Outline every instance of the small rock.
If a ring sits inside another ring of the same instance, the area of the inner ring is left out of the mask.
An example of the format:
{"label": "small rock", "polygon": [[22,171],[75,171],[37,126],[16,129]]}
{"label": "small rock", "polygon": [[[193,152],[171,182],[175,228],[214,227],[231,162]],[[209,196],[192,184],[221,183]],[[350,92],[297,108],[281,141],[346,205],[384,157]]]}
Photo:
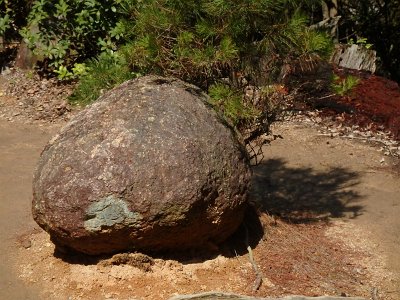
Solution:
{"label": "small rock", "polygon": [[145,272],[150,272],[151,268],[154,264],[154,260],[150,257],[144,254],[138,253],[121,253],[119,254],[115,254],[112,258],[102,262],[101,265],[105,266],[114,265],[124,265],[124,264],[132,266],[141,270]]}
{"label": "small rock", "polygon": [[31,248],[32,244],[30,240],[28,239],[23,239],[21,242],[21,246],[25,248],[26,249],[27,249]]}

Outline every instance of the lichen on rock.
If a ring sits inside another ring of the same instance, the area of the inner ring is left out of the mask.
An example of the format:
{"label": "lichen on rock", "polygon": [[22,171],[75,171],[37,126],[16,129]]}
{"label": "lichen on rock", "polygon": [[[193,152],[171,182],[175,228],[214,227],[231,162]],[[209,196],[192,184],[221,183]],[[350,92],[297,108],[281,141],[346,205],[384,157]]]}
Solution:
{"label": "lichen on rock", "polygon": [[142,218],[140,214],[136,213],[130,211],[126,202],[112,195],[91,204],[88,208],[86,212],[86,216],[87,220],[83,223],[86,230],[91,231],[98,231],[120,225],[121,226],[139,226],[140,222]]}

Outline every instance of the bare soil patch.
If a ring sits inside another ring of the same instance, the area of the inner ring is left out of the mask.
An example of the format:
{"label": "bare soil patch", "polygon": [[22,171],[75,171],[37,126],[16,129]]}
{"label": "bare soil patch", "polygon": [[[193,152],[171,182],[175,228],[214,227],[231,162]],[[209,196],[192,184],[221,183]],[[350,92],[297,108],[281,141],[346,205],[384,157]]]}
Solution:
{"label": "bare soil patch", "polygon": [[[382,283],[389,278],[390,274],[382,274],[383,262],[363,240],[363,249],[358,240],[352,240],[357,246],[353,248],[340,238],[335,227],[344,225],[324,223],[301,225],[289,224],[265,215],[263,217],[267,231],[264,238],[253,250],[254,258],[263,275],[263,283],[257,291],[252,290],[256,276],[247,254],[239,254],[233,258],[218,254],[214,257],[206,258],[194,255],[191,260],[181,260],[162,258],[152,258],[152,265],[147,262],[141,265],[140,261],[133,264],[109,263],[110,259],[92,263],[85,262],[85,258],[75,256],[75,262],[68,262],[54,255],[54,247],[44,232],[34,232],[25,237],[31,246],[27,248],[20,244],[16,254],[19,277],[29,284],[40,286],[42,299],[132,299],[167,299],[176,294],[188,294],[209,291],[220,291],[264,297],[297,294],[312,296],[325,295],[369,296],[374,286],[383,292]],[[396,299],[388,297],[382,299]]]}

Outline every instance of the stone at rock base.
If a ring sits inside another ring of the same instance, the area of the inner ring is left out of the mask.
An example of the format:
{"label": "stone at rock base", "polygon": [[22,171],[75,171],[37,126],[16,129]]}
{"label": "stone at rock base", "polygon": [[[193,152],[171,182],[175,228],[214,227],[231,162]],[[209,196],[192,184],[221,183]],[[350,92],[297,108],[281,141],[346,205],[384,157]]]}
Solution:
{"label": "stone at rock base", "polygon": [[50,234],[52,240],[56,245],[89,254],[113,253],[124,250],[161,251],[204,247],[208,244],[219,244],[234,232],[241,222],[246,205],[246,197],[250,176],[247,159],[241,146],[236,140],[231,130],[220,121],[215,112],[205,104],[206,97],[199,89],[177,80],[150,76],[127,82],[102,96],[98,101],[79,114],[47,145],[42,154],[34,177],[33,192],[33,215],[36,222]]}

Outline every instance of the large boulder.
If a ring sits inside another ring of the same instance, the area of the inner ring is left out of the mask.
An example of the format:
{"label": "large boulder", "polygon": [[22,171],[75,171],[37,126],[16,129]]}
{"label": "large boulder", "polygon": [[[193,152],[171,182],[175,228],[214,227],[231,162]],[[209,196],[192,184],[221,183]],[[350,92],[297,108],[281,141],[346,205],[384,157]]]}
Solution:
{"label": "large boulder", "polygon": [[33,216],[36,222],[50,234],[52,241],[62,249],[66,248],[93,255],[128,250],[157,251],[172,250],[182,250],[218,244],[234,232],[241,223],[246,205],[246,197],[250,176],[249,166],[242,148],[231,131],[206,104],[206,96],[197,88],[175,79],[149,76],[127,82],[105,94],[95,103],[80,113],[51,140],[42,153],[34,176],[33,189]]}

